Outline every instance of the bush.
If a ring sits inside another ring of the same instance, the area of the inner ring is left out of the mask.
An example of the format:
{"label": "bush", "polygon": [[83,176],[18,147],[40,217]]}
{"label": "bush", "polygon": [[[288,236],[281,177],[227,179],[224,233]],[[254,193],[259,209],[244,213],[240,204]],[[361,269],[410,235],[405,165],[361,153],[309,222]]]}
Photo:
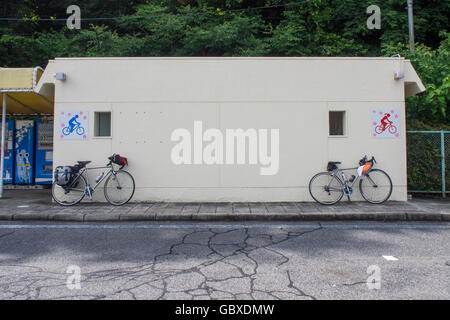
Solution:
{"label": "bush", "polygon": [[[440,138],[440,134],[423,133],[410,133],[407,137],[407,164],[408,186],[408,190],[427,191],[441,191],[441,159]],[[450,173],[450,162],[447,167],[447,178]]]}

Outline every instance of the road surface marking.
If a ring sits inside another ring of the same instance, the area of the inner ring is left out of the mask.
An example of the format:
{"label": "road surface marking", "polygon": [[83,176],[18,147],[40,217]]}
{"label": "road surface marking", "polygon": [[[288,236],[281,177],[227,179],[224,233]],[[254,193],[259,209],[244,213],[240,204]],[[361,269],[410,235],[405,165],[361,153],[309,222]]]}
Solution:
{"label": "road surface marking", "polygon": [[398,261],[399,259],[393,256],[387,255],[382,255],[383,258],[389,261]]}

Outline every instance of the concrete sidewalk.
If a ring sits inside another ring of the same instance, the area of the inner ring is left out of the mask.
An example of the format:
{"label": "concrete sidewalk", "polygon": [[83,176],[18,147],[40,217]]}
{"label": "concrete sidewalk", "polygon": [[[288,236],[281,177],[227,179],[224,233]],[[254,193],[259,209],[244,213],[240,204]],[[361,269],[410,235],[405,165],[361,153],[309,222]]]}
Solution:
{"label": "concrete sidewalk", "polygon": [[248,203],[164,203],[160,202],[138,203],[131,203],[117,208],[107,203],[94,203],[86,202],[70,207],[65,207],[52,203],[50,190],[45,190],[4,190],[4,199],[0,199],[0,220],[21,221],[25,220],[50,221],[107,221],[111,222],[126,221],[250,221],[306,221],[361,220],[384,221],[450,221],[450,201],[443,199],[416,199],[405,202],[390,202],[380,205],[373,205],[366,202],[349,202],[345,201],[332,206],[325,206],[311,202]]}

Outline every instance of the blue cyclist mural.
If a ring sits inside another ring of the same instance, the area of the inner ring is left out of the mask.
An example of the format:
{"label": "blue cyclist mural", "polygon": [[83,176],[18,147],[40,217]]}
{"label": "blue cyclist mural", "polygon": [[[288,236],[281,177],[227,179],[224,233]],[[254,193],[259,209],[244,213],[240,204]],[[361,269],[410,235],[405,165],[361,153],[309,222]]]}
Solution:
{"label": "blue cyclist mural", "polygon": [[60,129],[60,139],[67,140],[87,140],[88,116],[88,111],[62,111],[59,115]]}

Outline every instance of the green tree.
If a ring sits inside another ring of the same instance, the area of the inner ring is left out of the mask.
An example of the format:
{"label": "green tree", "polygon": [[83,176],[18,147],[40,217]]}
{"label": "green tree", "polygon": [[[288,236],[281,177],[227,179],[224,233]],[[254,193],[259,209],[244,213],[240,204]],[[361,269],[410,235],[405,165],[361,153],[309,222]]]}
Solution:
{"label": "green tree", "polygon": [[[421,124],[417,120],[435,125],[439,129],[441,124],[446,125],[450,125],[450,112],[449,108],[450,96],[450,33],[445,32],[441,32],[442,41],[438,49],[434,50],[422,44],[418,45],[413,53],[410,52],[408,46],[402,43],[393,44],[391,43],[383,44],[383,53],[388,56],[398,53],[410,59],[425,86],[427,90],[422,94],[410,97],[406,100],[407,114],[407,118],[411,124],[416,126]],[[424,129],[417,126],[415,129]]]}

